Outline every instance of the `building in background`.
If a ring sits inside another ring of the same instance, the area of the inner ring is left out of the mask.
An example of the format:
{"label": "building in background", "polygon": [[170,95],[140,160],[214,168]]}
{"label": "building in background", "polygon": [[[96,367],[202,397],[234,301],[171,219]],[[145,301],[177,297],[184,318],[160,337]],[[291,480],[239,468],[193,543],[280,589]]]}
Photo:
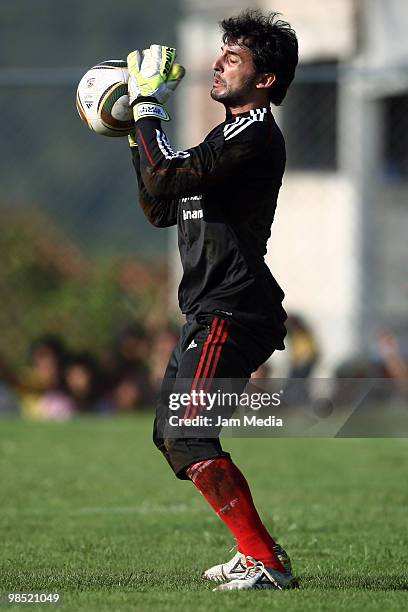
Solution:
{"label": "building in background", "polygon": [[[267,256],[267,263],[286,292],[285,309],[303,315],[316,333],[322,356],[318,373],[329,374],[343,359],[367,350],[376,334],[386,328],[402,334],[408,327],[408,283],[406,262],[408,227],[408,49],[405,40],[408,23],[408,5],[405,0],[388,0],[385,11],[381,0],[311,0],[303,5],[296,0],[259,0],[250,7],[278,11],[297,31],[300,47],[300,65],[297,76],[282,107],[273,109],[275,116],[285,135],[288,152],[287,167]],[[208,0],[204,5],[198,0],[184,0],[184,16],[179,28],[179,59],[187,64],[188,75],[178,93],[179,145],[185,147],[199,143],[210,128],[224,118],[222,105],[210,102],[209,92],[212,76],[211,64],[220,47],[219,19],[247,8],[248,4],[239,0]]]}

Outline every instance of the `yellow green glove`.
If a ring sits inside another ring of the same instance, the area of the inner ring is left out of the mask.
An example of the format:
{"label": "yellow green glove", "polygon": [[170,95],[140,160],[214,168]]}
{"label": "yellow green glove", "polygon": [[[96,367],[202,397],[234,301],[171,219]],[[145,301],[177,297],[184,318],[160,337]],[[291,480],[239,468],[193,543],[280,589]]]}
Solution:
{"label": "yellow green glove", "polygon": [[130,148],[137,148],[138,146],[135,136],[135,133],[133,132],[128,135],[128,141]]}
{"label": "yellow green glove", "polygon": [[127,59],[129,74],[128,88],[130,105],[134,107],[134,115],[135,121],[143,117],[150,116],[156,117],[162,120],[170,120],[169,116],[163,105],[178,85],[186,72],[180,64],[174,64],[176,53],[175,48],[159,45],[151,45],[149,49],[144,50],[142,54],[138,51],[134,51],[129,54]]}

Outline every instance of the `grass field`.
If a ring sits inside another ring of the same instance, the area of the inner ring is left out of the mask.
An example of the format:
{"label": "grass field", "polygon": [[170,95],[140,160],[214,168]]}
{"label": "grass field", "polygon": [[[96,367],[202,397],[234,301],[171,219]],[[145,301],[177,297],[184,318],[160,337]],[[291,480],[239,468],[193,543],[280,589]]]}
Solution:
{"label": "grass field", "polygon": [[[80,420],[66,424],[30,424],[18,421],[0,421],[1,516],[0,521],[0,591],[39,592],[60,592],[65,600],[56,609],[80,611],[186,610],[195,612],[245,610],[331,610],[404,610],[408,604],[407,442],[403,440],[306,440],[228,439],[225,445],[249,479],[258,506],[267,525],[290,553],[297,574],[302,578],[302,590],[289,592],[259,591],[240,593],[215,593],[199,578],[203,568],[229,558],[232,541],[226,529],[190,483],[177,481],[150,442],[151,416],[136,418]],[[11,609],[41,608],[46,606],[15,606]]]}

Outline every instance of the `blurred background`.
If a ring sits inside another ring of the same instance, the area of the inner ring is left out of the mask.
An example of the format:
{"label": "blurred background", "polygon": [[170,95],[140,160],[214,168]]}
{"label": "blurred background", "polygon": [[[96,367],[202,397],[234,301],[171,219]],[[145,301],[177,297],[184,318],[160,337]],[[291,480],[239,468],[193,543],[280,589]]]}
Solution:
{"label": "blurred background", "polygon": [[167,131],[170,139],[179,149],[196,145],[223,116],[223,108],[210,100],[211,65],[220,48],[219,20],[248,7],[279,11],[297,32],[300,46],[300,67],[283,105],[273,112],[286,137],[288,161],[266,261],[286,293],[285,307],[289,314],[287,350],[274,356],[261,375],[304,377],[316,376],[408,378],[408,287],[407,264],[408,209],[408,48],[405,41],[408,24],[408,6],[405,0],[311,0],[303,4],[295,0],[244,2],[237,0],[184,0],[148,3],[126,0],[119,3],[70,0],[2,0],[0,7],[0,105],[3,131],[0,153],[1,196],[0,201],[0,414],[19,414],[34,420],[64,420],[80,412],[101,414],[132,412],[153,406],[157,383],[177,338],[180,320],[175,295],[180,274],[174,231],[151,228],[138,208],[135,178],[126,139],[108,139],[90,132],[78,117],[75,105],[76,85],[86,70],[101,60],[125,58],[129,50],[155,42],[177,45],[179,61],[187,67],[187,75],[170,108],[174,120]]}

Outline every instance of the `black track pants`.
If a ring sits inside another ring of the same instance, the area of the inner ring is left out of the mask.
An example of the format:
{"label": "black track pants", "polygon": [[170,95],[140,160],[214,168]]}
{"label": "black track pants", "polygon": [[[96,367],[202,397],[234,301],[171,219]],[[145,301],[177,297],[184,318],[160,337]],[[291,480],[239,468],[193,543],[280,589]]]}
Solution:
{"label": "black track pants", "polygon": [[210,314],[188,319],[182,330],[181,336],[170,358],[165,374],[156,412],[153,436],[154,443],[163,454],[178,478],[186,480],[185,470],[190,464],[206,459],[218,457],[230,457],[229,453],[222,450],[219,438],[166,438],[164,433],[170,413],[168,402],[169,394],[169,385],[177,384],[177,379],[187,380],[191,389],[205,385],[208,390],[212,379],[239,379],[245,383],[251,375],[274,351],[274,343],[273,334],[264,327],[253,325],[249,326],[225,317]]}

